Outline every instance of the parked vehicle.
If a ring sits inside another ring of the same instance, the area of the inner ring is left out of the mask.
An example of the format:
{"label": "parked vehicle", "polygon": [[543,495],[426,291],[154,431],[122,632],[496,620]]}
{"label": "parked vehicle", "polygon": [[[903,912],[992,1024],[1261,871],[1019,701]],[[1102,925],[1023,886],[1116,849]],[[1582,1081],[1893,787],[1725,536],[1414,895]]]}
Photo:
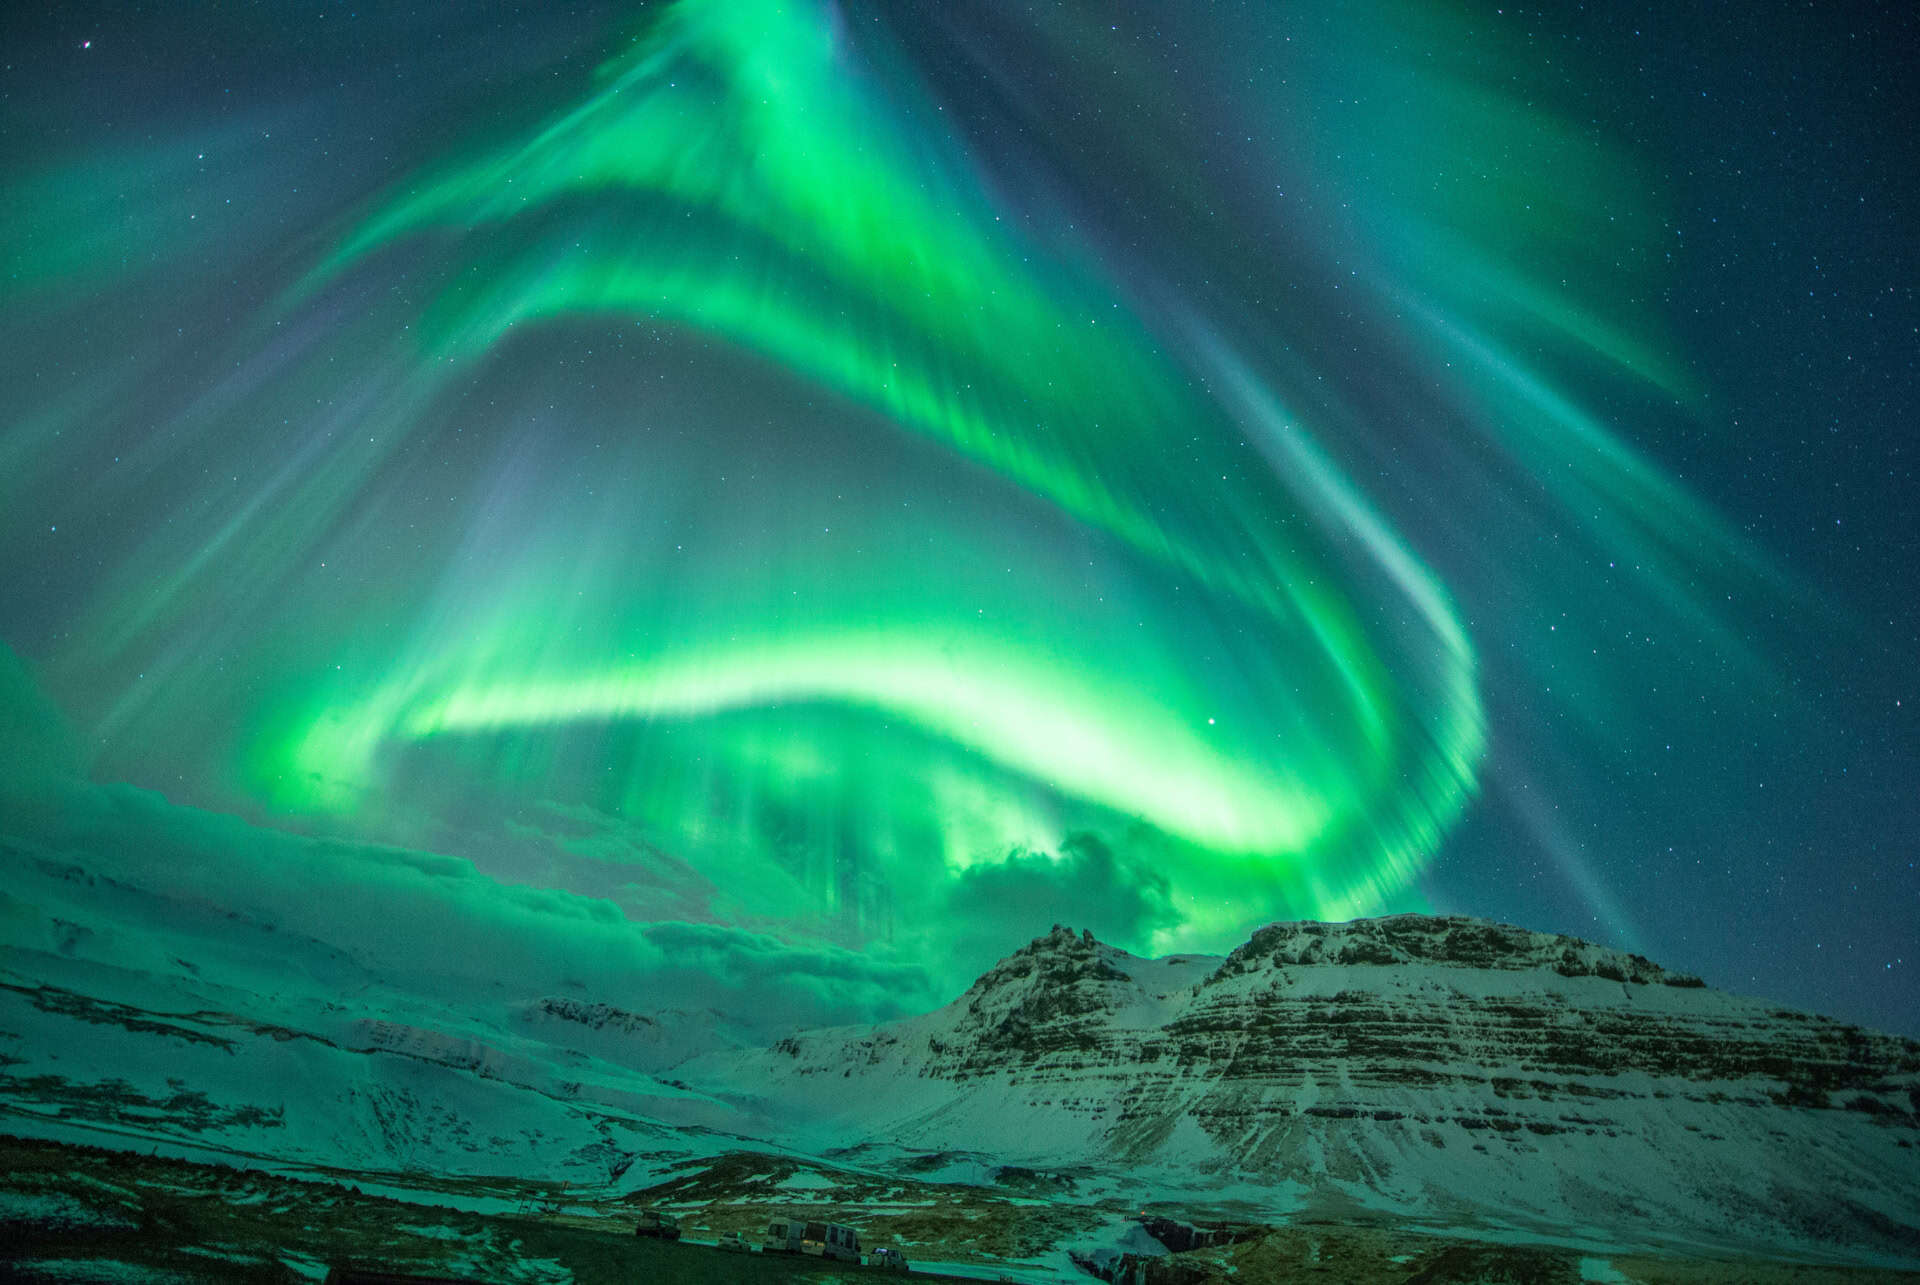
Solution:
{"label": "parked vehicle", "polygon": [[676,1219],[672,1215],[656,1210],[645,1210],[640,1213],[635,1235],[642,1238],[654,1238],[671,1241],[678,1241],[681,1237],[681,1230]]}
{"label": "parked vehicle", "polygon": [[873,1249],[867,1256],[867,1266],[895,1272],[907,1272],[909,1268],[908,1263],[901,1250],[891,1247],[880,1247]]}
{"label": "parked vehicle", "polygon": [[737,1231],[729,1231],[722,1234],[717,1243],[717,1248],[728,1252],[747,1253],[751,1252],[751,1247],[743,1235]]}
{"label": "parked vehicle", "polygon": [[858,1234],[850,1227],[838,1224],[790,1219],[778,1219],[771,1221],[763,1239],[763,1248],[770,1252],[800,1253],[851,1262],[857,1265],[861,1260]]}

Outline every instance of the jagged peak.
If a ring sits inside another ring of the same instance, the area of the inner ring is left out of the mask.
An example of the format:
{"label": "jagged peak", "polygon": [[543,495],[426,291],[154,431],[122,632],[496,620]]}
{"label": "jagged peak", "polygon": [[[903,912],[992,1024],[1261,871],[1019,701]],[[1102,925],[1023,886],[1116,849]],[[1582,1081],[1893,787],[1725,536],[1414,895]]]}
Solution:
{"label": "jagged peak", "polygon": [[1056,923],[1048,933],[1035,938],[980,976],[970,989],[970,993],[986,993],[1029,978],[1038,985],[1057,986],[1071,985],[1090,978],[1102,981],[1131,981],[1130,974],[1114,965],[1124,953],[1097,940],[1090,930],[1078,930]]}
{"label": "jagged peak", "polygon": [[[1563,934],[1536,931],[1483,918],[1453,915],[1403,914],[1339,922],[1281,921],[1260,928],[1230,954],[1201,985],[1209,987],[1246,974],[1278,968],[1367,965],[1410,965],[1509,972],[1543,970],[1569,977],[1593,977],[1625,984],[1699,988],[1705,985],[1698,977],[1665,969],[1642,956]],[[961,1000],[975,1016],[1012,1009],[1087,1012],[1117,1004],[1116,984],[1138,985],[1138,959],[1097,940],[1090,931],[1057,924],[979,976]],[[1074,995],[1065,1002],[1044,997]]]}
{"label": "jagged peak", "polygon": [[1117,964],[1128,955],[1096,940],[1089,929],[1078,931],[1057,923],[1047,934],[1037,937],[981,975],[957,1003],[965,1008],[964,1025],[990,1031],[989,1040],[1018,1042],[1035,1026],[1072,1025],[1110,1011],[1119,1003],[1116,987],[1134,985],[1134,978]]}
{"label": "jagged peak", "polygon": [[1623,983],[1702,987],[1699,978],[1670,972],[1643,957],[1562,934],[1539,932],[1476,917],[1403,914],[1344,922],[1288,921],[1264,926],[1231,953],[1206,984],[1210,985],[1260,969],[1295,966],[1417,963],[1453,967],[1510,971],[1548,969],[1569,977],[1594,976]]}

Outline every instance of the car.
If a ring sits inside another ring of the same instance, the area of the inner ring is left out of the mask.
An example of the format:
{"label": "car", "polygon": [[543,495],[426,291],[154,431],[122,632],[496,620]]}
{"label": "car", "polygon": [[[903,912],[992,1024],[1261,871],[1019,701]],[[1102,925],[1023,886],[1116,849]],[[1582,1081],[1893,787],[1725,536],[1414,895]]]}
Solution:
{"label": "car", "polygon": [[729,1231],[722,1234],[717,1243],[717,1248],[723,1251],[741,1253],[751,1253],[751,1247],[743,1235],[737,1231]]}
{"label": "car", "polygon": [[862,1261],[858,1235],[852,1228],[844,1225],[781,1217],[770,1222],[763,1239],[763,1251],[773,1253],[792,1253],[816,1256],[858,1264]]}
{"label": "car", "polygon": [[867,1257],[867,1266],[895,1272],[907,1272],[909,1268],[905,1256],[899,1249],[891,1247],[879,1247],[872,1250]]}
{"label": "car", "polygon": [[635,1235],[641,1238],[653,1238],[677,1242],[681,1236],[681,1230],[676,1219],[670,1214],[655,1210],[645,1210],[640,1213]]}

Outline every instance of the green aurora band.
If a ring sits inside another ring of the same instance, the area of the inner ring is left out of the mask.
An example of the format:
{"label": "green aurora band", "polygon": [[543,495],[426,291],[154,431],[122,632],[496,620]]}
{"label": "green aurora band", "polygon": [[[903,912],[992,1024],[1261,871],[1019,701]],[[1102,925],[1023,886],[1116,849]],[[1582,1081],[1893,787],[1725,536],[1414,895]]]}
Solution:
{"label": "green aurora band", "polygon": [[[1021,603],[1009,628],[952,622],[951,604],[902,601],[913,567],[895,584],[868,585],[846,619],[814,622],[797,637],[723,604],[725,644],[699,623],[620,665],[476,638],[435,652],[353,705],[333,705],[293,747],[282,804],[349,805],[390,743],[621,721],[701,720],[817,702],[885,718],[1094,813],[1146,823],[1196,863],[1228,864],[1258,887],[1289,887],[1294,910],[1335,918],[1365,911],[1404,886],[1467,798],[1482,740],[1470,646],[1441,593],[1375,519],[1364,528],[1375,555],[1418,583],[1432,691],[1407,690],[1397,640],[1371,635],[1312,525],[1272,520],[1299,507],[1288,488],[1325,489],[1329,464],[1290,482],[1244,466],[1244,417],[1203,397],[1099,277],[1014,236],[923,105],[880,94],[849,58],[826,11],[799,4],[692,3],[670,9],[649,41],[604,71],[595,96],[524,140],[433,177],[367,221],[326,268],[327,280],[391,246],[449,229],[494,251],[474,286],[458,277],[426,311],[427,360],[480,362],[518,328],[558,317],[659,317],[740,343],[985,467],[1097,535],[1132,578],[1182,585],[1188,612],[1230,618],[1245,671],[1215,683],[1177,636],[1127,655],[1048,635],[1046,599]],[[1060,841],[1017,810],[1002,828],[959,817],[942,849],[951,865]],[[1183,878],[1174,889],[1189,930],[1228,930],[1243,911],[1230,887],[1211,905]],[[791,754],[739,763],[761,790],[790,788]],[[857,805],[868,816],[898,800],[909,780]],[[965,806],[965,797],[935,800],[934,814]],[[628,651],[617,631],[602,649]]]}
{"label": "green aurora band", "polygon": [[[677,0],[566,107],[427,163],[304,248],[290,287],[235,328],[231,364],[172,407],[165,431],[128,436],[126,468],[166,502],[120,496],[141,536],[104,568],[45,673],[94,744],[92,765],[273,826],[460,854],[506,885],[608,888],[634,919],[696,918],[860,943],[898,935],[938,948],[957,895],[993,869],[1088,868],[1092,851],[1148,899],[1095,930],[1135,949],[1216,949],[1275,916],[1341,918],[1419,903],[1417,878],[1469,806],[1489,760],[1481,657],[1448,585],[1365,470],[1389,474],[1358,442],[1368,388],[1418,388],[1431,439],[1523,486],[1516,543],[1539,522],[1648,567],[1647,599],[1713,633],[1702,590],[1755,572],[1711,516],[1607,430],[1562,371],[1590,366],[1669,401],[1690,392],[1632,321],[1502,258],[1474,233],[1495,214],[1461,188],[1428,198],[1423,165],[1468,168],[1483,154],[1538,160],[1540,122],[1363,48],[1369,25],[1436,23],[1423,6],[1359,6],[1299,68],[1302,95],[1355,81],[1373,107],[1327,137],[1276,137],[1358,208],[1337,281],[1396,325],[1374,371],[1328,382],[1288,340],[1324,320],[1309,313],[1253,322],[1124,271],[1030,194],[1012,192],[885,24],[812,0]],[[133,380],[121,375],[13,427],[0,500],[16,499]],[[1524,195],[1603,207],[1616,170],[1569,176],[1545,166]],[[1565,209],[1514,232],[1543,263],[1588,235]],[[1434,106],[1395,170],[1353,140],[1388,136],[1411,98]],[[1008,904],[997,944],[1032,927]],[[1229,193],[1199,191],[1193,209],[1232,206]]]}

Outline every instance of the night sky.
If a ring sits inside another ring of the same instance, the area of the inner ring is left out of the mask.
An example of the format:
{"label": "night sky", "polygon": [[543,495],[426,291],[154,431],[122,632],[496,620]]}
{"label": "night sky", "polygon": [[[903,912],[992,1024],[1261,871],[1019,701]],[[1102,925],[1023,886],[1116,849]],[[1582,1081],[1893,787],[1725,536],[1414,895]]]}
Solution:
{"label": "night sky", "polygon": [[5,939],[136,973],[214,976],[239,995],[335,986],[221,925],[280,931],[395,992],[453,1000],[563,988],[642,1010],[664,996],[798,1021],[861,1020],[929,1007],[1056,920],[1142,953],[1228,950],[1263,922],[1424,910],[1478,915],[1628,947],[1726,988],[1920,1035],[1920,574],[1914,455],[1920,20],[1911,6],[1332,4],[896,4],[682,0],[660,5],[69,5],[1,18],[0,643],[0,841],[14,870],[81,869],[59,913],[2,900]]}

